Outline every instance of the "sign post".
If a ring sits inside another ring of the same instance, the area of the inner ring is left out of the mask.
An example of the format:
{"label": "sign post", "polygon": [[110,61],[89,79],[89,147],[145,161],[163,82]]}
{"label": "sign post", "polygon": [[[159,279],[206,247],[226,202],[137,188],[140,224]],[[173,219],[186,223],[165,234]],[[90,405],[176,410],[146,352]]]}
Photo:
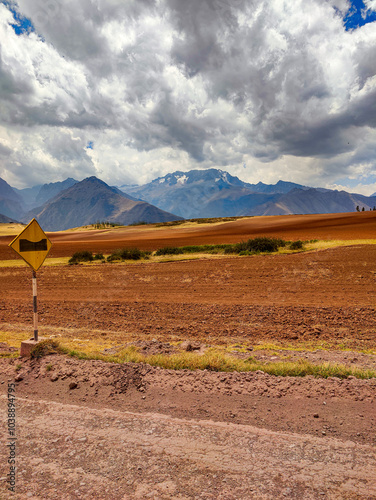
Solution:
{"label": "sign post", "polygon": [[37,301],[37,279],[36,272],[37,271],[33,270],[32,284],[33,294],[33,315],[34,335],[34,341],[37,342],[38,340],[38,322]]}
{"label": "sign post", "polygon": [[[38,323],[37,300],[37,275],[36,273],[43,263],[49,252],[52,246],[51,242],[38,223],[34,218],[26,227],[9,245],[33,270],[32,279],[33,301],[33,314],[34,336],[34,343],[38,342]],[[21,347],[21,356],[22,354],[22,345]]]}

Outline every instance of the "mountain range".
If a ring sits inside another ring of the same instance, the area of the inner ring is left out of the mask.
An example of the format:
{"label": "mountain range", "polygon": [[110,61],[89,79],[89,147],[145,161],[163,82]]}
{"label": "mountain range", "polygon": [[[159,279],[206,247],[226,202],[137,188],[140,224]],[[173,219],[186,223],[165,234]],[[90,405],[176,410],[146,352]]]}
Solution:
{"label": "mountain range", "polygon": [[275,184],[265,184],[261,182],[254,184],[246,183],[222,170],[210,169],[185,172],[178,171],[156,179],[149,183],[141,186],[130,186],[112,187],[95,177],[90,177],[81,181],[69,178],[64,181],[41,185],[19,190],[13,188],[0,178],[0,222],[18,221],[27,222],[34,217],[38,219],[44,229],[55,231],[105,221],[127,225],[139,222],[163,222],[191,218],[242,216],[348,212],[355,211],[357,207],[371,209],[376,206],[376,197],[320,188],[314,188],[290,182],[279,181]]}
{"label": "mountain range", "polygon": [[61,191],[57,195],[40,206],[30,211],[24,216],[25,221],[35,217],[45,230],[54,231],[91,224],[100,221],[105,221],[127,225],[142,221],[147,223],[173,221],[182,218],[166,212],[148,203],[130,198],[115,187],[111,187],[95,177],[90,177],[76,183],[70,187]]}
{"label": "mountain range", "polygon": [[156,179],[149,183],[142,186],[121,186],[128,193],[184,218],[271,215],[346,212],[355,211],[357,206],[363,207],[367,210],[372,209],[376,204],[376,197],[369,197],[357,194],[320,188],[314,188],[289,182],[279,181],[273,185],[261,183],[253,184],[244,182],[224,171],[215,169],[207,170],[193,170],[189,172],[176,172]]}

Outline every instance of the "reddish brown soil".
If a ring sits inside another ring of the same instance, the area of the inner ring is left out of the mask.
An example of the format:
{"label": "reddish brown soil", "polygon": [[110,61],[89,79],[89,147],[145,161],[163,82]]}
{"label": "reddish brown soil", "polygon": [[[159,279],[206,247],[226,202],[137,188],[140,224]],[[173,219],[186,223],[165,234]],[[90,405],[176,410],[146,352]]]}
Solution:
{"label": "reddish brown soil", "polygon": [[[374,292],[376,284],[376,245],[347,247],[308,253],[284,255],[226,258],[218,260],[203,260],[161,263],[117,264],[102,264],[86,266],[44,267],[38,272],[40,324],[72,328],[87,328],[132,333],[134,337],[148,335],[176,340],[195,338],[212,343],[221,340],[237,342],[243,340],[250,343],[261,340],[324,341],[374,349],[376,328],[375,301]],[[0,276],[0,320],[7,323],[31,323],[30,271],[27,267],[2,269]]]}
{"label": "reddish brown soil", "polygon": [[[235,221],[209,225],[198,225],[186,228],[185,227],[159,228],[152,226],[129,227],[117,229],[90,230],[86,231],[48,233],[53,245],[50,257],[70,256],[76,251],[82,250],[109,253],[119,248],[128,247],[136,247],[148,250],[153,250],[165,246],[177,246],[203,244],[235,243],[252,237],[263,236],[281,237],[289,240],[334,239],[364,239],[375,238],[376,232],[376,212],[308,215],[273,216],[248,218]],[[16,254],[7,246],[16,235],[0,237],[0,259],[13,259]]]}
{"label": "reddish brown soil", "polygon": [[[280,377],[272,377],[261,372],[249,373],[176,372],[134,364],[114,365],[97,361],[81,361],[54,355],[34,361],[1,360],[0,386],[6,390],[7,380],[16,380],[17,412],[17,499],[138,499],[150,498],[192,500],[198,498],[217,500],[290,498],[295,499],[376,499],[376,462],[374,453],[376,422],[375,405],[376,381]],[[0,455],[0,491],[5,493],[6,455],[4,446]],[[5,396],[0,396],[1,411],[5,413]]]}
{"label": "reddish brown soil", "polygon": [[[17,499],[147,499],[260,499],[283,498],[376,499],[375,478],[376,381],[273,377],[263,373],[225,374],[206,372],[172,372],[140,365],[113,365],[95,361],[80,361],[55,355],[35,361],[1,359],[0,388],[16,377],[16,389],[19,400],[19,470]],[[227,258],[176,262],[44,267],[38,272],[39,306],[42,329],[89,332],[115,339],[118,346],[132,339],[150,350],[154,338],[161,342],[159,349],[169,352],[168,342],[186,340],[210,344],[241,342],[250,347],[261,341],[320,344],[375,349],[376,329],[375,303],[376,267],[376,246],[365,245],[299,254]],[[3,268],[0,272],[0,329],[32,328],[31,271],[26,268]],[[268,233],[292,239],[330,236],[344,239],[372,237],[376,234],[373,213],[326,217],[326,227],[308,216],[296,217],[293,228]],[[376,356],[352,352],[287,353],[295,359],[306,356],[312,362],[333,361],[374,369]],[[205,228],[206,239],[193,242],[223,242],[223,235],[213,234],[226,224]],[[70,253],[88,242],[56,244],[57,254]],[[278,358],[283,353],[253,352],[254,357]],[[7,471],[1,454],[0,495]],[[247,238],[243,226],[243,235],[227,233],[228,241]],[[144,246],[154,247],[145,230]],[[97,242],[98,250],[105,251],[106,244]],[[165,233],[179,234],[179,227]],[[250,222],[239,220],[232,227]],[[1,396],[2,413],[6,398]]]}

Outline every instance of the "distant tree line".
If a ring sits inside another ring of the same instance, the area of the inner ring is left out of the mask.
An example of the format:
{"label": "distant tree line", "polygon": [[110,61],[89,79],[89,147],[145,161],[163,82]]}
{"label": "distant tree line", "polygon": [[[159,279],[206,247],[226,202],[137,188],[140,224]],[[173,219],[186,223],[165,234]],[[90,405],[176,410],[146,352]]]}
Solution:
{"label": "distant tree line", "polygon": [[[357,212],[364,211],[365,211],[365,206],[364,208],[363,206],[361,210],[359,206],[356,206],[356,210]],[[376,211],[376,206],[374,206],[372,210],[372,208],[368,209],[371,211]]]}

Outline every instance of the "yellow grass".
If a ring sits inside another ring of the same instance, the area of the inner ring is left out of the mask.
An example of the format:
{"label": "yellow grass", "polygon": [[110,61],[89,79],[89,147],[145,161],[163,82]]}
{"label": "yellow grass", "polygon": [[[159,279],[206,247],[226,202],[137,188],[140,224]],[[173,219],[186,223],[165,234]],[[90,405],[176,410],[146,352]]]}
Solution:
{"label": "yellow grass", "polygon": [[[18,259],[4,260],[0,260],[0,268],[17,267],[30,267],[20,258]],[[57,257],[55,258],[47,258],[44,263],[43,265],[49,266],[53,266],[64,265],[68,264],[69,257]]]}
{"label": "yellow grass", "polygon": [[[152,340],[150,338],[133,333],[85,328],[66,328],[40,325],[39,337],[57,339],[61,345],[70,350],[76,350],[90,356],[98,355],[106,349],[127,344],[141,339]],[[258,342],[252,343],[253,351],[263,350],[272,352],[279,351],[314,351],[318,350],[333,351],[345,351],[360,352],[367,354],[376,355],[376,346],[372,349],[364,349],[360,341],[358,346],[354,347],[354,339],[350,339],[350,345],[343,338],[340,342],[318,341],[314,342],[298,341],[292,343],[288,341],[274,342]],[[23,324],[2,324],[0,332],[0,342],[5,342],[10,346],[20,348],[21,342],[34,336],[30,317],[30,326]],[[230,353],[234,351],[247,352],[252,356],[252,351],[247,351],[250,342],[243,338],[229,338],[225,336],[221,338],[216,338],[214,348],[223,353]],[[173,335],[162,335],[153,336],[157,341],[168,342],[172,345],[179,345],[182,340]],[[204,335],[202,338],[194,339],[205,345],[208,340]]]}
{"label": "yellow grass", "polygon": [[307,243],[304,248],[307,250],[325,249],[338,247],[358,245],[372,245],[376,244],[376,239],[360,239],[356,240],[320,240],[316,242],[312,243]]}
{"label": "yellow grass", "polygon": [[[60,232],[68,233],[71,232],[81,232],[92,231],[111,232],[115,231],[130,232],[132,233],[140,231],[141,232],[149,231],[174,230],[180,228],[186,229],[187,228],[213,226],[226,223],[234,222],[234,218],[233,220],[219,220],[216,222],[202,222],[190,221],[188,220],[178,224],[169,226],[170,225],[162,225],[162,223],[157,223],[143,224],[131,226],[118,226],[107,228],[96,228],[91,225],[68,229]],[[247,217],[238,217],[244,219]]]}
{"label": "yellow grass", "polygon": [[26,226],[21,224],[0,223],[0,236],[9,236],[13,235],[15,236],[19,234]]}
{"label": "yellow grass", "polygon": [[183,351],[169,355],[163,354],[145,355],[135,346],[129,346],[112,355],[104,355],[95,353],[87,354],[82,351],[68,349],[53,339],[47,339],[35,347],[32,352],[32,356],[39,357],[53,353],[60,353],[86,360],[92,359],[115,363],[144,363],[161,368],[177,370],[206,370],[220,372],[235,372],[260,371],[276,376],[294,376],[303,377],[309,375],[326,378],[333,377],[345,378],[352,376],[363,379],[376,378],[376,370],[358,368],[357,366],[348,366],[336,363],[327,363],[315,364],[305,359],[267,362],[258,361],[251,356],[245,359],[241,359],[233,357],[220,350],[213,348],[208,349],[204,354],[200,355],[196,353]]}

